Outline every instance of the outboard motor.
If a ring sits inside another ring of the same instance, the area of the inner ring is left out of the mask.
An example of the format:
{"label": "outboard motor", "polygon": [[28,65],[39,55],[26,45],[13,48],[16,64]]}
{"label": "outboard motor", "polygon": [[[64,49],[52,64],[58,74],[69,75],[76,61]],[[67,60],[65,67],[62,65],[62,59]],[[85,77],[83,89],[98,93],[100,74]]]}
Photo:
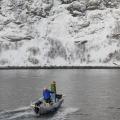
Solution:
{"label": "outboard motor", "polygon": [[34,107],[34,110],[37,115],[39,111],[39,108],[38,107]]}
{"label": "outboard motor", "polygon": [[39,110],[39,107],[42,103],[42,101],[37,101],[35,104],[35,105],[34,109],[37,114],[38,114]]}

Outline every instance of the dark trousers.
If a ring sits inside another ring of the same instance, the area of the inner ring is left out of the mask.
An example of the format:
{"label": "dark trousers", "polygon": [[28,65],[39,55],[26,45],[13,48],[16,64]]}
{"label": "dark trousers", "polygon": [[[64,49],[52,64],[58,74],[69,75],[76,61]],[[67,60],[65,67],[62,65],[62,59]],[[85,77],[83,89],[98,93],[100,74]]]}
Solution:
{"label": "dark trousers", "polygon": [[49,98],[47,99],[45,99],[46,104],[47,103],[51,103],[51,99]]}
{"label": "dark trousers", "polygon": [[62,95],[60,94],[56,94],[56,98],[59,99],[63,98],[62,97]]}

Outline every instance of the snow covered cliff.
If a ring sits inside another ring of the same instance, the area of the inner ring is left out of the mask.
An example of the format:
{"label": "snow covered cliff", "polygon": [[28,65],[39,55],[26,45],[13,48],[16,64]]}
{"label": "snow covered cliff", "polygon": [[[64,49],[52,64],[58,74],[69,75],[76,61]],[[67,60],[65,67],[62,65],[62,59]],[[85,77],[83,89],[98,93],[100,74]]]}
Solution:
{"label": "snow covered cliff", "polygon": [[93,66],[95,65],[100,66],[105,65],[103,66],[115,65],[112,63],[119,63],[120,59],[120,0],[0,0],[0,66],[76,66],[89,65]]}

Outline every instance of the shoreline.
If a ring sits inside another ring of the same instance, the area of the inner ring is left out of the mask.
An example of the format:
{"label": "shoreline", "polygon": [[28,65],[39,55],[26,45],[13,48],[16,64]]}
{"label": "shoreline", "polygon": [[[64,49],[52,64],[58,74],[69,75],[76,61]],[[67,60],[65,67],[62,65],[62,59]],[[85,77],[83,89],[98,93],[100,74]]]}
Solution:
{"label": "shoreline", "polygon": [[0,70],[4,70],[17,69],[120,69],[120,66],[2,66],[4,67],[0,66]]}

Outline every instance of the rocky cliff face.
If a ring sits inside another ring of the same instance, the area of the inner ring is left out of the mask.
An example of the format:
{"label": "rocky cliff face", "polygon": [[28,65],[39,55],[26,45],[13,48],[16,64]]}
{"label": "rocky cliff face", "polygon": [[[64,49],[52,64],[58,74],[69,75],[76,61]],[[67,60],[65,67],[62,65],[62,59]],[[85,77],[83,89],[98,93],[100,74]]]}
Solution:
{"label": "rocky cliff face", "polygon": [[66,66],[89,65],[113,65],[114,61],[119,63],[120,59],[120,0],[0,0],[0,66]]}

